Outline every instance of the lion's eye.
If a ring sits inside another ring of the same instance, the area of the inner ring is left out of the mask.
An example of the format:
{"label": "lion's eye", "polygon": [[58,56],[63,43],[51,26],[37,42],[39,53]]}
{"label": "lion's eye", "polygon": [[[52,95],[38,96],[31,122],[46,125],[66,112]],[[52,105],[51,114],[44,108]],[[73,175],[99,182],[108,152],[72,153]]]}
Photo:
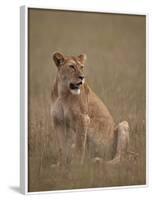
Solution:
{"label": "lion's eye", "polygon": [[69,67],[73,69],[74,71],[75,69],[74,65],[69,65]]}

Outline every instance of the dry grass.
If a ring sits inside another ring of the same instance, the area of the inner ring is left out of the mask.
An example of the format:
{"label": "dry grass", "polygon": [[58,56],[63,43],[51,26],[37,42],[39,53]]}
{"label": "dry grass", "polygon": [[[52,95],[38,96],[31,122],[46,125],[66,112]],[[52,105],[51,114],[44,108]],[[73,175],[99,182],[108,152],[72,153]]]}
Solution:
{"label": "dry grass", "polygon": [[[69,19],[65,13],[59,14],[52,13],[49,11],[37,10],[30,10],[30,25],[29,58],[29,141],[29,191],[42,191],[62,189],[85,188],[115,186],[134,185],[145,184],[146,180],[146,149],[145,106],[146,106],[145,87],[145,18],[138,16],[116,15],[115,16],[102,14],[100,18],[96,13],[92,18],[87,14],[81,14],[80,19],[75,17],[78,13],[73,13]],[[61,48],[65,54],[72,54],[76,55],[83,52],[87,52],[88,58],[87,77],[89,84],[98,95],[105,103],[109,109],[117,123],[124,120],[128,121],[130,125],[130,144],[129,149],[138,153],[138,157],[134,159],[127,158],[118,165],[114,166],[110,166],[105,163],[98,165],[93,165],[88,159],[82,167],[77,163],[60,168],[53,168],[52,165],[56,162],[57,156],[57,149],[54,137],[54,133],[50,124],[50,92],[53,80],[56,72],[51,59],[50,53],[59,48]],[[67,22],[64,26],[64,32],[61,39],[59,34],[57,34],[60,27],[63,31],[63,22]],[[81,37],[75,40],[75,28]],[[69,29],[73,31],[69,36]],[[90,35],[89,30],[94,30]],[[60,26],[57,24],[60,20]],[[56,28],[54,32],[53,26]]]}

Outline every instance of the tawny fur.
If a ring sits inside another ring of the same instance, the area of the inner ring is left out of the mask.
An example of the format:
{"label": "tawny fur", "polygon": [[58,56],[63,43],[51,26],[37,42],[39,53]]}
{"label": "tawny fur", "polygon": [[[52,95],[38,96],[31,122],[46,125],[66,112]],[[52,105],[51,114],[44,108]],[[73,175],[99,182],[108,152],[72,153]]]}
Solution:
{"label": "tawny fur", "polygon": [[64,56],[61,52],[57,52],[53,54],[53,59],[57,67],[57,75],[55,81],[53,85],[51,96],[51,114],[54,128],[56,133],[57,143],[59,150],[59,158],[60,162],[66,162],[67,157],[67,152],[72,150],[68,149],[68,145],[67,140],[71,139],[71,147],[76,150],[74,156],[81,155],[81,160],[83,164],[85,154],[86,142],[88,141],[92,143],[95,149],[97,149],[97,155],[98,155],[106,160],[120,160],[122,154],[127,151],[127,147],[129,140],[129,127],[127,122],[122,122],[116,126],[112,117],[109,111],[102,101],[92,90],[86,82],[84,82],[85,78],[84,72],[86,57],[85,53],[77,57],[71,56]]}

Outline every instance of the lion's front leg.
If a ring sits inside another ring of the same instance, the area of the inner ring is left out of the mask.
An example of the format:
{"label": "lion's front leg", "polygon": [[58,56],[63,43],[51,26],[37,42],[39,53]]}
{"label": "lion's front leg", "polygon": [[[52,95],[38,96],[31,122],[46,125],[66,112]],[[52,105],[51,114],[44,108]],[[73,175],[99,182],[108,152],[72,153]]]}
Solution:
{"label": "lion's front leg", "polygon": [[66,140],[64,130],[64,126],[63,126],[59,124],[57,126],[55,123],[55,128],[56,140],[57,142],[56,143],[58,151],[58,165],[64,165],[66,162]]}
{"label": "lion's front leg", "polygon": [[74,155],[78,155],[75,157],[78,157],[80,161],[81,164],[83,164],[85,158],[86,146],[87,136],[88,128],[90,121],[90,119],[88,115],[86,114],[82,114],[78,117],[77,115],[76,132],[76,154]]}

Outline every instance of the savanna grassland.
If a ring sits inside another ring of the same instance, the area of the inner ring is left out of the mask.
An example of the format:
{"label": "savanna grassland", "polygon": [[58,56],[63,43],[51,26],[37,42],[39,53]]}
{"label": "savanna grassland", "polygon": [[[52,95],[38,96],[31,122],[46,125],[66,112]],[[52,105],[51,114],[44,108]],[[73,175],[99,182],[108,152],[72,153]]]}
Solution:
{"label": "savanna grassland", "polygon": [[[145,16],[106,14],[70,12],[63,12],[35,9],[29,9],[29,97],[28,102],[29,106],[28,139],[28,145],[29,149],[28,153],[29,177],[29,191],[42,191],[62,189],[71,189],[114,186],[141,185],[146,183],[146,34],[145,29],[146,27]],[[77,163],[60,168],[53,165],[57,160],[57,147],[55,138],[55,133],[51,127],[50,110],[50,97],[52,84],[56,74],[56,68],[52,60],[52,53],[57,50],[64,52],[65,55],[78,55],[82,53],[86,53],[88,58],[87,60],[86,73],[87,81],[91,87],[107,106],[116,122],[117,123],[125,120],[129,122],[130,128],[130,138],[129,151],[137,153],[133,156],[129,155],[123,161],[116,165],[112,166],[105,163],[99,164],[94,164],[88,161],[82,166]]]}

